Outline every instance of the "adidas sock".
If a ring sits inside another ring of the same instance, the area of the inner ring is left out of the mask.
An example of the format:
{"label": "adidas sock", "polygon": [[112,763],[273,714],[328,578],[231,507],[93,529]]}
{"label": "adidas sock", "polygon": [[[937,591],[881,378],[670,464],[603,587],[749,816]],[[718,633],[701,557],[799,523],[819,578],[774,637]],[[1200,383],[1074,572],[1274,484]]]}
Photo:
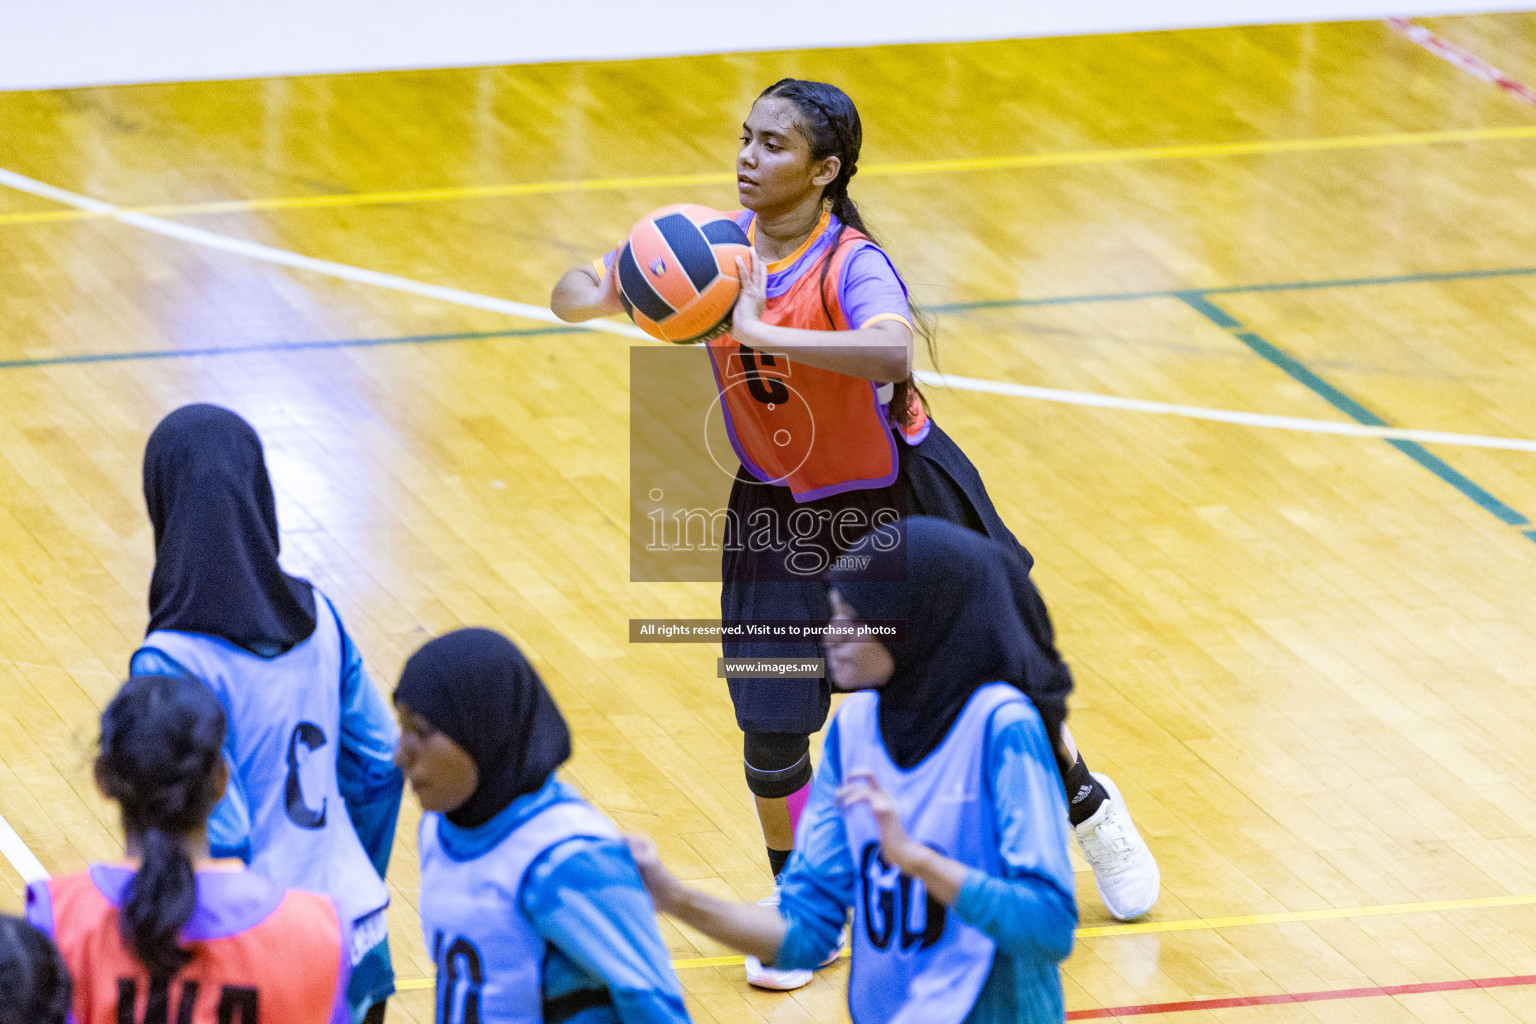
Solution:
{"label": "adidas sock", "polygon": [[1108,791],[1092,776],[1080,753],[1077,760],[1062,777],[1069,803],[1069,819],[1073,826],[1080,825],[1094,814],[1108,798]]}

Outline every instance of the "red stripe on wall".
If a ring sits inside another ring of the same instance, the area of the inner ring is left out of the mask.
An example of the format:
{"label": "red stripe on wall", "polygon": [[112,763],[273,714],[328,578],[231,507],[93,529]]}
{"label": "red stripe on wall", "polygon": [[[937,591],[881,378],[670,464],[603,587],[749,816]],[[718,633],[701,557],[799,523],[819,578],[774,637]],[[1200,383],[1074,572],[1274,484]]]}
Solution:
{"label": "red stripe on wall", "polygon": [[1493,85],[1525,103],[1536,106],[1536,92],[1464,49],[1439,37],[1423,26],[1415,25],[1403,18],[1393,18],[1386,21],[1390,28],[1432,53],[1485,82]]}

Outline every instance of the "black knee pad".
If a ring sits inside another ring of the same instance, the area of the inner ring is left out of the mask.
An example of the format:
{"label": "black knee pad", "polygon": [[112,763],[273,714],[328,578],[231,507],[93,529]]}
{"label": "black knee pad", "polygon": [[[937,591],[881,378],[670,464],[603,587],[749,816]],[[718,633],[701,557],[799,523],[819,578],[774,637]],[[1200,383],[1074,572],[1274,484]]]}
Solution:
{"label": "black knee pad", "polygon": [[808,735],[792,733],[764,733],[744,732],[744,757],[746,778],[749,790],[756,796],[768,799],[784,799],[810,783],[813,773],[809,751],[810,744]]}

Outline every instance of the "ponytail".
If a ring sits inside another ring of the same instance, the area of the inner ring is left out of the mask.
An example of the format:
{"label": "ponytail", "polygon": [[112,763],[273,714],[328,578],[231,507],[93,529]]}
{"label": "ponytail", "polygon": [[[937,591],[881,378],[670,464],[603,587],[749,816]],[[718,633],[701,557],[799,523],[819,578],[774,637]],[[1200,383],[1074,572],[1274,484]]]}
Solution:
{"label": "ponytail", "polygon": [[178,838],[158,828],[148,827],[141,835],[142,865],[129,884],[122,909],[122,928],[124,936],[153,979],[170,978],[190,960],[190,953],[179,945],[178,937],[181,929],[191,918],[196,902],[195,878],[192,865]]}
{"label": "ponytail", "polygon": [[[821,264],[819,288],[825,310],[825,282],[845,228],[851,228],[878,243],[848,191],[850,181],[857,172],[857,162],[862,145],[862,125],[856,108],[845,92],[827,83],[785,78],[768,87],[760,96],[782,98],[794,104],[799,113],[798,126],[810,145],[812,161],[838,156],[840,165],[836,178],[824,188],[823,199],[840,224]],[[911,374],[902,381],[895,382],[889,409],[902,428],[910,428],[916,417],[916,410],[927,405]],[[914,332],[924,340],[930,359],[937,366],[936,324],[933,317],[908,300]]]}
{"label": "ponytail", "polygon": [[126,889],[120,917],[121,936],[150,975],[152,984],[167,981],[192,958],[179,943],[179,933],[192,917],[196,904],[196,877],[182,840],[202,827],[216,800],[226,717],[215,696],[201,681],[188,677],[137,676],[125,684],[103,714],[97,777],[106,796],[120,803],[125,831],[140,846],[143,862]]}

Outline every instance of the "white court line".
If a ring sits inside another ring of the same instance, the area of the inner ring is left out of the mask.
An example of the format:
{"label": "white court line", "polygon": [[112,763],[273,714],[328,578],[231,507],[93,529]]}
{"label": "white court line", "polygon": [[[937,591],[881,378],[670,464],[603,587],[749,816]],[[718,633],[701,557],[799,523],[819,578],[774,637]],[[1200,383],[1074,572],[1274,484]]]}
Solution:
{"label": "white court line", "polygon": [[[452,304],[511,315],[540,322],[563,323],[549,309],[422,282],[311,257],[194,228],[151,215],[128,212],[108,203],[53,186],[1,168],[0,185],[121,221],[159,235],[256,260],[357,283],[436,299]],[[1439,444],[1536,452],[1536,441],[1444,432],[1381,427],[1171,404],[917,371],[916,378],[924,384],[1074,405],[1122,410],[1321,434],[1408,440]],[[0,816],[0,851],[27,882],[48,878],[47,871],[4,818]],[[634,325],[597,319],[584,325],[591,330],[652,341]]]}
{"label": "white court line", "polygon": [[0,851],[26,883],[30,883],[45,880],[49,877],[47,870],[5,819],[0,815]]}
{"label": "white court line", "polygon": [[[462,306],[506,314],[537,321],[565,325],[550,309],[422,282],[303,255],[227,236],[146,214],[130,212],[106,202],[58,188],[11,171],[0,169],[0,185],[130,224],[150,232],[204,247],[352,282],[432,298]],[[583,325],[587,329],[646,340],[647,336],[635,325],[596,319]]]}
{"label": "white court line", "polygon": [[970,378],[919,370],[914,374],[920,383],[963,390],[1029,398],[1055,403],[1114,409],[1311,433],[1373,438],[1410,440],[1424,443],[1498,449],[1536,453],[1536,440],[1505,438],[1481,435],[1367,425],[1190,406]]}
{"label": "white court line", "polygon": [[[546,308],[435,285],[303,255],[210,232],[151,215],[127,211],[108,203],[53,186],[0,168],[0,184],[195,245],[344,280],[437,299],[448,303],[555,324],[565,323]],[[1529,452],[1536,452],[1536,441],[1469,434],[1375,426],[1180,405],[961,377],[918,371],[917,379],[923,383],[1065,404],[1106,408],[1293,431]],[[601,319],[584,323],[589,330],[653,341],[635,325]]]}

